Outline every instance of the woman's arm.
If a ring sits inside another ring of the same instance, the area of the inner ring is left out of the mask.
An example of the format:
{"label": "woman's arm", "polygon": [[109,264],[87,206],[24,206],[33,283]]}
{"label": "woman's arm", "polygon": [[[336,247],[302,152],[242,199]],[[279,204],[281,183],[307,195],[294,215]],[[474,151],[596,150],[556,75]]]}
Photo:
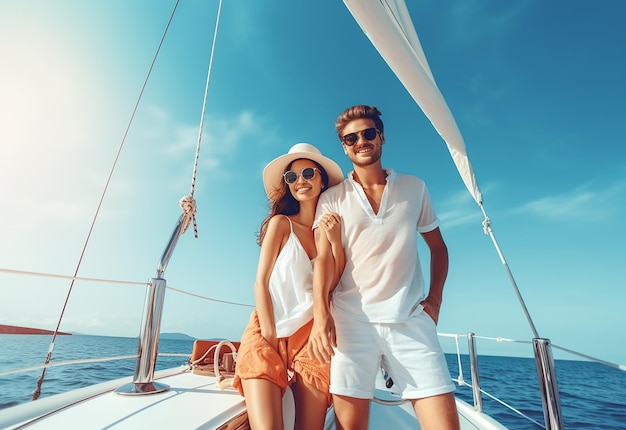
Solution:
{"label": "woman's arm", "polygon": [[278,344],[273,309],[269,289],[269,280],[277,258],[280,251],[289,234],[289,224],[287,219],[283,215],[272,217],[268,224],[266,233],[262,243],[254,286],[256,306],[262,336],[276,349]]}
{"label": "woman's arm", "polygon": [[325,232],[319,226],[314,232],[317,251],[317,255],[314,266],[313,283],[313,323],[309,337],[308,348],[308,353],[319,362],[324,363],[329,363],[331,357],[334,353],[332,346],[336,346],[336,338],[334,321],[330,312],[330,305],[329,300],[334,269],[334,263],[331,249],[331,245]]}
{"label": "woman's arm", "polygon": [[346,264],[345,254],[341,237],[341,216],[337,213],[331,212],[323,216],[320,221],[319,226],[325,233],[331,248],[332,255],[334,263],[332,282],[329,293],[332,293],[338,284]]}

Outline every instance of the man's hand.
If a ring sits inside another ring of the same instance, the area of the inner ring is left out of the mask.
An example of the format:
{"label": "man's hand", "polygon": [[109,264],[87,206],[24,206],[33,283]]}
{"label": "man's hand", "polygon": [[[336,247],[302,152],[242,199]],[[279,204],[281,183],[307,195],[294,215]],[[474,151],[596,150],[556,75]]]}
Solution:
{"label": "man's hand", "polygon": [[429,296],[425,300],[421,302],[424,310],[432,319],[437,326],[440,309],[441,304],[435,299]]}
{"label": "man's hand", "polygon": [[308,350],[309,356],[321,363],[329,363],[334,352],[332,347],[337,345],[336,344],[335,322],[329,312],[324,315],[316,316],[315,315],[308,343]]}

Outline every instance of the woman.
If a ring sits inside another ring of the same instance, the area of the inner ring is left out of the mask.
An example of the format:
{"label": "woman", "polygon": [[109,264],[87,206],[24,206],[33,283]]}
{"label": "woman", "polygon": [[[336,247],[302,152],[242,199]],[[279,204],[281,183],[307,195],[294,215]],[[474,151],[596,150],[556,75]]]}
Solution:
{"label": "woman", "polygon": [[[329,392],[329,366],[308,357],[307,344],[312,323],[313,307],[312,291],[313,261],[317,254],[312,228],[317,202],[321,192],[343,180],[341,168],[312,145],[300,143],[293,146],[288,153],[277,158],[266,166],[263,173],[264,186],[271,203],[270,215],[261,223],[258,241],[261,248],[254,288],[256,305],[242,338],[237,357],[236,375],[233,384],[245,398],[250,425],[254,429],[283,429],[282,397],[289,384],[295,397],[295,429],[322,429],[331,398]],[[333,286],[337,283],[345,262],[340,235],[341,230],[340,219],[337,214],[326,214],[319,233],[327,235],[332,247],[334,261]]]}

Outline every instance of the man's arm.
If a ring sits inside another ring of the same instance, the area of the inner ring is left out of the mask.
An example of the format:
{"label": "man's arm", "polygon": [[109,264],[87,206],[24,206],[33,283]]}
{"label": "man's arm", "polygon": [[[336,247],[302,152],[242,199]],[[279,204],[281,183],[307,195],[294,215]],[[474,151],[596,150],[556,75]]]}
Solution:
{"label": "man's arm", "polygon": [[427,313],[437,325],[442,298],[444,285],[447,277],[449,262],[447,246],[444,241],[439,228],[438,227],[433,230],[422,235],[430,251],[430,284],[429,293],[425,300],[421,303]]}

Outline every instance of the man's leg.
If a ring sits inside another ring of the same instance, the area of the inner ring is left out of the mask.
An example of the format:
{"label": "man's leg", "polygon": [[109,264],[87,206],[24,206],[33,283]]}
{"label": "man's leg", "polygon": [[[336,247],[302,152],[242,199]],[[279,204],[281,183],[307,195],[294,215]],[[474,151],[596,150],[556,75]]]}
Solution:
{"label": "man's leg", "polygon": [[369,418],[370,400],[338,395],[333,395],[333,401],[335,416],[335,421],[337,430],[367,430]]}
{"label": "man's leg", "polygon": [[454,393],[450,393],[433,396],[415,400],[411,400],[420,424],[421,430],[458,430],[460,427],[458,414],[455,401]]}
{"label": "man's leg", "polygon": [[330,381],[330,391],[333,395],[333,404],[336,418],[335,422],[338,430],[367,430],[369,421],[370,399],[374,392],[376,376],[380,368],[381,356],[381,336],[377,329],[377,325],[367,322],[359,321],[337,309],[333,309],[333,316],[335,320],[337,339],[337,347],[331,360]]}

